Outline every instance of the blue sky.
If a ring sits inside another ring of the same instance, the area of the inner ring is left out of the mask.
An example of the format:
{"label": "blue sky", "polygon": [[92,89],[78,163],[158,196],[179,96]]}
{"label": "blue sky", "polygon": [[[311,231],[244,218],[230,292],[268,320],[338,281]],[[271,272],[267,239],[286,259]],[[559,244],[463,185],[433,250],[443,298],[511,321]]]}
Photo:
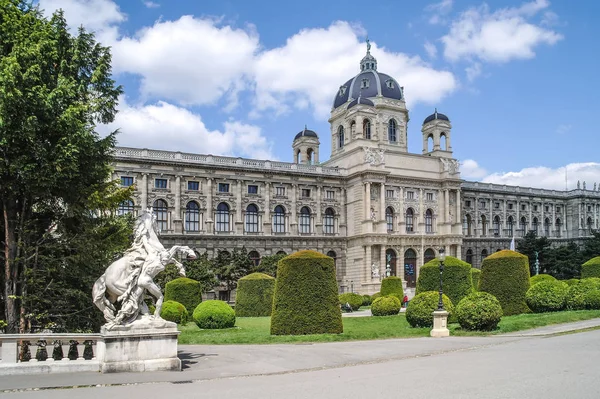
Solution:
{"label": "blue sky", "polygon": [[297,2],[267,1],[119,0],[40,0],[40,6],[49,12],[62,7],[71,26],[83,25],[94,31],[102,43],[112,46],[115,77],[125,90],[115,124],[99,128],[100,132],[121,128],[120,145],[292,161],[291,140],[306,125],[320,134],[322,160],[330,153],[329,110],[337,88],[357,73],[365,48],[364,41],[368,34],[379,71],[393,75],[404,87],[410,114],[408,151],[421,153],[421,121],[436,108],[451,118],[454,155],[462,162],[462,175],[464,179],[558,189],[565,189],[565,168],[568,164],[569,188],[574,188],[578,179],[587,181],[588,189],[600,182],[599,143],[594,118],[599,105],[599,29],[593,18],[600,13],[600,1],[468,1],[464,0],[416,1],[307,1]]}

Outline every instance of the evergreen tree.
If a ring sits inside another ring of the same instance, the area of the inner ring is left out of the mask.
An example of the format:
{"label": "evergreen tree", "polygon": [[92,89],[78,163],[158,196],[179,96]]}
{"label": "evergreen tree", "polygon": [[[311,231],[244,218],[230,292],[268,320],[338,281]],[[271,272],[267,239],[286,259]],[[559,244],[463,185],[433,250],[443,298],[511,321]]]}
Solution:
{"label": "evergreen tree", "polygon": [[278,262],[282,259],[288,255],[285,254],[275,254],[271,255],[268,255],[261,258],[259,265],[252,268],[251,273],[257,272],[267,274],[273,277],[276,277]]}
{"label": "evergreen tree", "polygon": [[219,250],[216,257],[213,261],[215,272],[220,283],[226,287],[227,291],[230,291],[236,288],[237,281],[241,278],[249,274],[254,265],[252,261],[248,256],[248,252],[244,246],[240,249],[236,248],[230,253],[225,250]]}
{"label": "evergreen tree", "polygon": [[535,263],[536,257],[536,251],[539,264],[539,273],[542,273],[549,268],[548,259],[547,259],[551,251],[550,245],[551,245],[547,237],[537,237],[537,233],[534,231],[529,231],[522,240],[519,240],[517,244],[517,251],[529,257],[530,276],[536,275],[536,269]]}

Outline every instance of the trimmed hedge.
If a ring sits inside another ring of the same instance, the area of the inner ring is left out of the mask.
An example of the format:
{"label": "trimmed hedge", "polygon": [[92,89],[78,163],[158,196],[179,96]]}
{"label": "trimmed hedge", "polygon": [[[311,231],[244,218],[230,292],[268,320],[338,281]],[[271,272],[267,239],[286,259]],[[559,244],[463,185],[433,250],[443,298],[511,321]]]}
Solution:
{"label": "trimmed hedge", "polygon": [[269,275],[261,273],[253,273],[238,280],[237,285],[235,308],[235,313],[237,317],[263,317],[271,315],[273,298],[273,293],[275,285],[275,278]]}
{"label": "trimmed hedge", "polygon": [[564,280],[565,283],[569,286],[577,284],[580,282],[580,279],[572,278],[573,279]]}
{"label": "trimmed hedge", "polygon": [[545,280],[532,285],[526,294],[526,300],[527,304],[532,311],[536,313],[559,311],[563,309],[565,305],[565,301],[569,287],[566,283],[555,280]]}
{"label": "trimmed hedge", "polygon": [[471,268],[471,274],[473,285],[473,289],[474,291],[478,291],[479,289],[479,283],[481,275],[481,270],[476,268]]}
{"label": "trimmed hedge", "polygon": [[539,275],[535,275],[530,278],[530,286],[532,286],[540,282],[545,281],[558,281],[553,276],[546,274],[537,274]]}
{"label": "trimmed hedge", "polygon": [[482,265],[482,271],[479,288],[480,291],[487,292],[491,294],[497,298],[501,305],[505,316],[520,314],[529,312],[525,299],[526,294],[530,286],[530,277],[528,257],[517,252],[509,250],[502,250],[490,255],[483,260]]}
{"label": "trimmed hedge", "polygon": [[593,258],[582,264],[581,269],[581,278],[600,277],[600,256],[598,256]]}
{"label": "trimmed hedge", "polygon": [[362,306],[363,302],[363,298],[360,294],[352,293],[343,293],[345,294],[341,294],[337,297],[339,298],[339,303],[342,305],[346,305],[344,304],[349,303],[353,311],[357,311]]}
{"label": "trimmed hedge", "polygon": [[[433,312],[438,309],[439,293],[434,291],[429,291],[418,294],[410,300],[406,311],[406,318],[409,324],[413,327],[433,327]],[[445,295],[442,296],[443,304],[445,309],[449,314],[448,319],[454,314],[454,307],[450,299]]]}
{"label": "trimmed hedge", "polygon": [[339,303],[334,260],[330,257],[314,251],[305,250],[289,255],[279,261],[275,286],[270,331],[272,335],[299,335],[306,334],[339,333],[343,332],[342,318]]}
{"label": "trimmed hedge", "polygon": [[235,312],[230,305],[223,301],[217,300],[207,300],[197,306],[193,313],[194,322],[202,329],[222,329],[234,327],[236,317]]}
{"label": "trimmed hedge", "polygon": [[165,284],[165,293],[164,297],[165,301],[172,300],[180,303],[185,306],[189,313],[193,313],[202,300],[202,286],[200,282],[186,277],[180,277]]}
{"label": "trimmed hedge", "polygon": [[389,295],[378,298],[372,303],[371,308],[371,312],[373,316],[383,316],[396,315],[400,312],[401,306],[401,301],[394,295]]}
{"label": "trimmed hedge", "polygon": [[500,321],[503,314],[500,302],[492,295],[486,292],[475,292],[462,299],[456,308],[456,317],[461,327],[466,330],[490,331],[495,329]]}
{"label": "trimmed hedge", "polygon": [[370,306],[372,303],[372,299],[370,295],[366,294],[361,297],[363,297],[363,301],[362,306]]}
{"label": "trimmed hedge", "polygon": [[176,301],[168,300],[163,303],[161,311],[160,317],[168,321],[174,322],[178,324],[186,324],[189,320],[189,313],[184,305]]}
{"label": "trimmed hedge", "polygon": [[567,293],[566,304],[566,308],[569,310],[581,310],[586,309],[586,297],[592,292],[600,290],[600,278],[589,278],[585,279],[581,279],[577,284],[570,285]]}
{"label": "trimmed hedge", "polygon": [[594,310],[599,310],[600,308],[600,290],[595,290],[587,293],[584,297],[584,303],[585,309]]}
{"label": "trimmed hedge", "polygon": [[378,298],[382,296],[380,292],[376,292],[375,294],[371,295],[371,302],[373,302]]}
{"label": "trimmed hedge", "polygon": [[382,279],[380,292],[381,296],[385,296],[394,295],[402,302],[404,295],[402,281],[400,277],[394,276],[390,276]]}
{"label": "trimmed hedge", "polygon": [[[443,291],[450,299],[453,303],[457,303],[463,298],[473,292],[473,284],[471,270],[472,268],[470,264],[451,256],[447,256],[444,262],[443,281]],[[416,294],[429,291],[435,291],[439,290],[439,281],[440,277],[439,268],[439,260],[434,259],[424,264],[420,269],[416,287]]]}

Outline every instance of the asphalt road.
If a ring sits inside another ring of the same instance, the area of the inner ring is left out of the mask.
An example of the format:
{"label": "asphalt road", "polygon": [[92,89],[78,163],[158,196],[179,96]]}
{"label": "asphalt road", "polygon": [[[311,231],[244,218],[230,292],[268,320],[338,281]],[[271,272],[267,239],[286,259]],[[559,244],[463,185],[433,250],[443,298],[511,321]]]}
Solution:
{"label": "asphalt road", "polygon": [[88,399],[127,398],[213,398],[274,399],[308,398],[312,399],[393,398],[539,398],[549,399],[556,398],[600,398],[600,330],[557,336],[522,338],[510,340],[501,340],[489,345],[461,346],[460,348],[392,360],[384,360],[355,365],[260,376],[224,377],[194,382],[190,381],[147,383],[117,386],[18,392],[2,394],[8,399],[35,398],[84,398]]}

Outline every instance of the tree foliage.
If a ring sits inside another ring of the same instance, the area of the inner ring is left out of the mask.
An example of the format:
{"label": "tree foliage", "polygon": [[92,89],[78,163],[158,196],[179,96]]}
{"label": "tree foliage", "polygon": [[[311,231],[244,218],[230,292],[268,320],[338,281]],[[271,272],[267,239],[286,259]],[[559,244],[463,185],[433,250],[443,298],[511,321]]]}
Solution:
{"label": "tree foliage", "polygon": [[253,267],[251,270],[252,273],[263,273],[271,276],[276,277],[278,262],[287,256],[286,254],[272,254],[274,255],[269,255],[262,257],[260,262],[258,266]]}
{"label": "tree foliage", "polygon": [[538,237],[536,231],[529,231],[522,240],[519,240],[517,246],[517,251],[522,254],[527,256],[529,260],[530,275],[533,276],[536,274],[536,267],[535,263],[536,257],[536,252],[538,253],[539,273],[546,273],[550,266],[550,262],[552,258],[551,251],[552,253],[551,245],[547,237]]}
{"label": "tree foliage", "polygon": [[252,260],[248,257],[248,253],[245,247],[239,248],[241,249],[236,248],[231,252],[224,250],[219,250],[216,257],[213,260],[213,267],[219,281],[230,291],[235,288],[239,279],[249,274],[253,267],[254,266]]}

